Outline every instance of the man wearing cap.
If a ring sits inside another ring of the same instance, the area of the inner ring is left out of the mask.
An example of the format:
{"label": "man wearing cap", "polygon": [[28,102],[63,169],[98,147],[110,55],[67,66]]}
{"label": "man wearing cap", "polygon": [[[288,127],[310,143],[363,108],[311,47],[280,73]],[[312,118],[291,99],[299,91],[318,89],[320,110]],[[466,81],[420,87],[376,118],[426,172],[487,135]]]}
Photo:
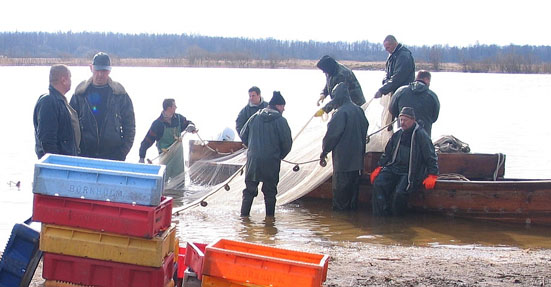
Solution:
{"label": "man wearing cap", "polygon": [[333,115],[327,126],[327,131],[323,139],[322,152],[320,155],[320,159],[324,160],[329,152],[332,152],[333,169],[332,186],[333,197],[332,198],[332,209],[337,211],[356,210],[361,172],[364,167],[364,158],[366,142],[366,137],[369,124],[362,109],[351,102],[348,90],[344,83],[338,83],[332,92],[334,96],[333,100],[336,111]]}
{"label": "man wearing cap", "polygon": [[426,189],[430,189],[434,188],[438,173],[438,167],[437,156],[431,140],[427,133],[415,121],[415,113],[412,107],[404,107],[399,114],[399,118],[401,125],[401,129],[394,133],[385,148],[385,150],[378,163],[378,167],[372,172],[370,178],[373,185],[372,202],[372,207],[373,215],[379,216],[398,215],[404,215],[407,209],[408,198],[410,193],[415,192],[422,182]]}
{"label": "man wearing cap", "polygon": [[279,91],[274,91],[273,96],[267,107],[252,115],[242,128],[240,136],[243,142],[247,147],[247,156],[245,180],[246,187],[243,191],[241,210],[241,216],[249,216],[254,197],[258,195],[258,183],[262,182],[262,191],[264,195],[266,217],[274,217],[275,211],[277,188],[281,161],[291,150],[292,142],[291,131],[286,119],[282,115],[286,104],[284,99]]}
{"label": "man wearing cap", "polygon": [[417,123],[424,128],[428,135],[431,136],[432,124],[437,120],[439,115],[440,105],[437,95],[431,90],[429,88],[431,80],[431,73],[425,70],[420,70],[417,74],[415,81],[406,86],[403,86],[398,89],[393,96],[389,107],[389,111],[395,119],[398,115],[400,110],[407,106],[408,107],[412,107],[415,111]]}
{"label": "man wearing cap", "polygon": [[[333,99],[335,97],[331,93],[336,85],[340,83],[345,83],[349,93],[351,101],[355,104],[359,106],[363,105],[366,102],[360,85],[351,69],[339,63],[332,57],[327,54],[320,59],[316,65],[319,69],[323,71],[326,76],[326,84],[321,93],[317,105],[319,106],[328,95]],[[328,113],[336,107],[332,100],[315,114],[315,116],[321,116],[325,113]]]}
{"label": "man wearing cap", "polygon": [[90,66],[92,77],[78,85],[70,102],[71,106],[78,112],[82,134],[80,146],[80,156],[124,161],[133,144],[135,133],[135,121],[133,105],[129,96],[121,84],[112,80],[109,76],[111,69],[111,62],[109,57],[106,53],[100,52],[93,57],[93,62]]}
{"label": "man wearing cap", "polygon": [[254,86],[248,90],[249,98],[248,104],[240,111],[236,120],[236,130],[239,136],[242,128],[250,117],[257,112],[267,107],[268,104],[265,102],[261,95],[261,92],[259,88]]}

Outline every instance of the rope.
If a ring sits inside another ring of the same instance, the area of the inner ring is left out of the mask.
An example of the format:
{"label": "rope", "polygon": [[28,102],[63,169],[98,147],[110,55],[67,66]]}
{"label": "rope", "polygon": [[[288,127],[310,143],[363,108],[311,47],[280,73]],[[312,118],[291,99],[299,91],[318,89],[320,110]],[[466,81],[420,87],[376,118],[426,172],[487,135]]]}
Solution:
{"label": "rope", "polygon": [[385,129],[386,129],[394,124],[397,120],[398,119],[394,119],[392,122],[376,131],[370,134],[366,137],[366,142],[369,142],[371,136],[372,136],[384,130]]}
{"label": "rope", "polygon": [[493,175],[493,180],[496,181],[499,173],[500,168],[504,165],[505,159],[505,155],[501,153],[499,153],[497,154],[498,158],[496,165],[496,168]]}
{"label": "rope", "polygon": [[438,180],[457,180],[466,181],[470,181],[469,179],[464,176],[460,174],[450,173],[446,174],[441,174],[438,176]]}
{"label": "rope", "polygon": [[203,140],[199,134],[200,133],[196,133],[197,136],[202,144],[207,147],[210,151],[214,152],[220,155],[229,155],[241,150],[242,149],[246,148],[246,146],[242,144],[242,148],[236,151],[226,152],[221,152],[216,149],[211,148],[208,144],[208,142]]}

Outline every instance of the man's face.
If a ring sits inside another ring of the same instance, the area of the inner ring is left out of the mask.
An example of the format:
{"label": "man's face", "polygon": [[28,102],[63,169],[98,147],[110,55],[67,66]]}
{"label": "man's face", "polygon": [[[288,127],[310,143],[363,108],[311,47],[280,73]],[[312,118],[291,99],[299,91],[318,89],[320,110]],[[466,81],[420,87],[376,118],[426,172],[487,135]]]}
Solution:
{"label": "man's face", "polygon": [[386,51],[390,54],[393,52],[397,45],[396,43],[392,43],[388,41],[384,41],[386,42],[383,42],[383,45]]}
{"label": "man's face", "polygon": [[93,84],[99,86],[106,85],[108,82],[110,71],[108,70],[95,70],[91,64],[91,70],[93,74],[92,79],[93,77]]}
{"label": "man's face", "polygon": [[63,86],[64,90],[64,94],[70,90],[71,88],[71,75],[70,71],[68,71],[67,75],[62,77],[61,80],[61,82]]}
{"label": "man's face", "polygon": [[281,114],[283,113],[285,109],[285,105],[275,105],[275,107]]}
{"label": "man's face", "polygon": [[400,123],[402,130],[408,130],[414,126],[415,120],[407,116],[402,115],[400,116],[399,117]]}
{"label": "man's face", "polygon": [[256,91],[251,91],[253,92],[249,92],[249,101],[252,105],[256,105],[260,104],[261,99],[260,95],[257,94]]}

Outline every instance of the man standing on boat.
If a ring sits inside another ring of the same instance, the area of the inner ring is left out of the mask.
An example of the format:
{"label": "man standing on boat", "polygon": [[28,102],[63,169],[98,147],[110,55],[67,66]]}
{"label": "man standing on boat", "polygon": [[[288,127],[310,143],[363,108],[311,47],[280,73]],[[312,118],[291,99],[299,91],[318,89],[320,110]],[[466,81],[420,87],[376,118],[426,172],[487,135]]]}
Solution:
{"label": "man standing on boat", "polygon": [[327,131],[323,139],[322,152],[319,159],[325,160],[329,152],[332,152],[333,168],[332,193],[333,191],[332,209],[338,211],[353,210],[357,210],[357,203],[361,173],[364,167],[364,158],[366,142],[366,137],[369,124],[362,109],[351,102],[349,93],[345,83],[339,83],[332,92],[334,96],[332,101],[336,110],[327,126]]}
{"label": "man standing on boat", "polygon": [[383,85],[377,90],[374,97],[379,98],[387,94],[392,94],[400,87],[408,84],[414,81],[415,75],[415,66],[414,59],[411,52],[401,44],[397,42],[396,38],[392,35],[387,35],[384,40],[383,45],[385,49],[389,54],[385,65],[386,75],[382,82]]}
{"label": "man standing on boat", "polygon": [[158,118],[154,120],[149,130],[141,143],[139,151],[139,163],[144,163],[147,150],[157,141],[157,147],[159,154],[171,146],[175,142],[180,139],[180,135],[184,131],[195,133],[196,131],[195,125],[184,116],[175,112],[177,107],[174,99],[169,98],[164,100],[162,104],[163,106],[163,110]]}
{"label": "man standing on boat", "polygon": [[249,98],[248,104],[240,111],[236,120],[236,130],[239,135],[243,127],[249,118],[258,111],[263,109],[267,107],[268,105],[261,96],[261,92],[259,88],[254,86],[248,90]]}
{"label": "man standing on boat", "polygon": [[133,144],[135,135],[135,119],[132,101],[122,85],[112,80],[109,76],[111,69],[110,57],[106,53],[100,52],[93,57],[93,62],[90,66],[92,77],[78,85],[69,104],[77,111],[80,123],[82,138],[80,144],[80,155],[85,157],[109,159],[124,161]]}
{"label": "man standing on boat", "polygon": [[65,95],[71,88],[71,74],[67,66],[63,65],[53,65],[50,70],[49,79],[49,93],[40,96],[34,108],[33,120],[35,132],[35,151],[39,159],[48,153],[77,156],[78,152],[78,148],[80,139],[80,130],[77,113],[68,103]]}
{"label": "man standing on boat", "polygon": [[[339,63],[331,56],[325,55],[318,62],[316,66],[326,74],[326,84],[317,103],[318,107],[328,95],[333,99],[335,97],[331,93],[337,84],[341,83],[345,83],[349,93],[352,102],[359,106],[363,105],[366,101],[359,83],[351,69]],[[334,109],[336,104],[331,101],[322,108],[316,112],[315,116],[321,116],[325,113],[328,113]]]}
{"label": "man standing on boat", "polygon": [[405,107],[411,107],[414,109],[417,123],[424,128],[428,135],[431,136],[432,124],[437,120],[439,115],[440,105],[437,95],[431,90],[429,88],[431,80],[431,73],[425,70],[421,70],[417,74],[415,81],[405,86],[400,87],[393,96],[389,108],[390,112],[394,118],[398,117],[399,112]]}
{"label": "man standing on boat", "polygon": [[242,139],[243,143],[247,145],[247,157],[245,179],[246,188],[243,191],[241,210],[241,216],[249,216],[252,204],[254,199],[258,194],[258,185],[262,181],[262,191],[264,195],[266,217],[273,217],[275,213],[276,198],[278,185],[281,160],[290,152],[292,145],[291,131],[286,119],[282,116],[286,102],[279,91],[274,91],[268,106],[257,113],[253,114],[243,127],[240,135]]}
{"label": "man standing on boat", "polygon": [[407,209],[408,198],[410,193],[415,192],[422,182],[426,189],[430,189],[434,188],[438,173],[438,162],[434,147],[430,138],[423,128],[420,127],[415,121],[415,113],[412,107],[404,107],[401,111],[399,117],[401,125],[401,129],[394,133],[385,148],[385,150],[378,163],[379,166],[372,172],[370,178],[373,185],[372,201],[373,215],[379,216],[398,215],[404,215]]}

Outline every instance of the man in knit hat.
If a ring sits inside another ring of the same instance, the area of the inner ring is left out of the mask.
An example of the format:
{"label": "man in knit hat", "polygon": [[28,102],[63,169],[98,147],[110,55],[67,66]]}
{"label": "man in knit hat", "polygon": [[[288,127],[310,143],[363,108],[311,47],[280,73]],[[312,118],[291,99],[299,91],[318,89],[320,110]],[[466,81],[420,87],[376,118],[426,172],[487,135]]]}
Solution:
{"label": "man in knit hat", "polygon": [[274,217],[275,211],[277,189],[281,160],[290,152],[292,144],[291,130],[286,120],[282,115],[286,104],[284,99],[279,91],[274,91],[273,96],[267,107],[252,115],[242,128],[240,135],[242,142],[248,147],[245,178],[246,187],[243,192],[241,211],[241,216],[249,216],[254,197],[258,195],[258,186],[261,181],[263,183],[261,189],[264,195],[265,207],[267,217]]}
{"label": "man in knit hat", "polygon": [[434,147],[430,138],[424,129],[416,123],[414,109],[410,107],[403,107],[399,115],[399,119],[401,124],[401,129],[394,133],[385,148],[385,150],[378,163],[379,166],[372,172],[370,178],[373,185],[372,201],[373,215],[379,216],[398,215],[404,215],[407,209],[409,194],[416,191],[423,184],[427,190],[434,188],[438,173],[438,162]]}

